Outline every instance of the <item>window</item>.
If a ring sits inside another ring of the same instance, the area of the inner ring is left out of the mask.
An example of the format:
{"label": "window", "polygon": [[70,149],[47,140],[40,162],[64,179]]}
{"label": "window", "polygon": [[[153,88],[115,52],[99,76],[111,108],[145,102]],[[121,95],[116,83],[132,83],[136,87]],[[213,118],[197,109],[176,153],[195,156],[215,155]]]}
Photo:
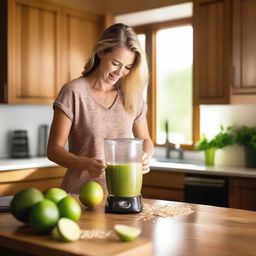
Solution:
{"label": "window", "polygon": [[166,121],[168,121],[168,138],[170,142],[177,144],[182,144],[183,147],[192,148],[199,135],[195,133],[199,124],[199,112],[196,107],[193,107],[192,67],[193,55],[193,29],[191,23],[191,19],[182,19],[180,20],[135,27],[142,45],[145,44],[149,62],[151,79],[147,97],[149,109],[148,118],[151,135],[155,144],[160,145],[165,143],[166,139]]}
{"label": "window", "polygon": [[192,26],[178,26],[180,27],[162,29],[156,32],[156,100],[157,104],[156,109],[156,144],[164,144],[166,139],[166,134],[165,130],[166,126],[166,122],[168,122],[169,133],[168,136],[170,142],[177,144],[192,144],[192,61],[193,47]]}

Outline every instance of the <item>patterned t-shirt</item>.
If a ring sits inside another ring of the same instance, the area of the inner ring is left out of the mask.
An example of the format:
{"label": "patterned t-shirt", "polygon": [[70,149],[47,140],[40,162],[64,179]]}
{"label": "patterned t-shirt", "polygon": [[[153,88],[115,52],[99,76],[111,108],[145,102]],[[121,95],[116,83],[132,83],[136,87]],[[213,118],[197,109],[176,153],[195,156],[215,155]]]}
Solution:
{"label": "patterned t-shirt", "polygon": [[[104,159],[104,138],[133,138],[132,128],[135,123],[140,121],[145,117],[147,109],[146,103],[143,100],[140,108],[136,114],[130,114],[124,110],[123,97],[121,90],[118,89],[116,99],[110,108],[106,108],[97,101],[90,90],[86,80],[82,77],[80,77],[71,81],[63,86],[54,104],[54,108],[59,107],[69,118],[72,122],[72,124],[68,139],[69,151],[78,156],[93,157]],[[66,171],[61,187],[68,192],[77,194],[85,181],[95,181],[101,184],[105,193],[106,193],[105,171],[99,178],[92,178],[86,170],[71,169],[71,168]]]}

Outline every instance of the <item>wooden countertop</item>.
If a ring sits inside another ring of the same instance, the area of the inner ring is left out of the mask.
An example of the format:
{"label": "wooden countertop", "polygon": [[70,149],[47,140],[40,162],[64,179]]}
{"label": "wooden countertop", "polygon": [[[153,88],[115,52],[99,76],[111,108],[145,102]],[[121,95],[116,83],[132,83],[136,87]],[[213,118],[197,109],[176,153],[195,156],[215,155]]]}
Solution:
{"label": "wooden countertop", "polygon": [[141,237],[133,242],[121,242],[113,238],[109,238],[101,240],[80,240],[73,243],[60,243],[52,241],[48,236],[36,236],[31,233],[28,228],[21,223],[17,221],[8,213],[0,213],[0,246],[10,247],[16,250],[36,255],[66,255],[70,256],[79,255],[132,255],[136,256],[145,255],[165,256],[170,255],[174,256],[197,255],[217,256],[238,255],[256,256],[256,212],[250,211],[210,206],[190,204],[157,200],[143,199],[143,201],[152,204],[175,206],[185,206],[190,205],[194,212],[186,216],[164,217],[155,217],[155,219],[145,219],[143,214],[135,214],[125,215],[104,213],[104,204],[92,210],[85,209],[79,222],[81,229],[99,229],[107,231],[112,229],[116,223],[140,227],[142,231]]}

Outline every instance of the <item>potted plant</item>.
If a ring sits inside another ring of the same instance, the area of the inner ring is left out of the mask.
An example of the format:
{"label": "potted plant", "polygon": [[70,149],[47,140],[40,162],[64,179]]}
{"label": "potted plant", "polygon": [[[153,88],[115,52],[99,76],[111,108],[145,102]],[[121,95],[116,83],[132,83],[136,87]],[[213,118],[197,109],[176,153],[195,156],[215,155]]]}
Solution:
{"label": "potted plant", "polygon": [[195,149],[198,150],[204,150],[205,154],[205,164],[208,165],[212,166],[214,165],[215,157],[215,153],[217,149],[220,149],[233,144],[234,140],[233,127],[228,127],[225,129],[222,125],[220,128],[220,132],[217,134],[211,139],[207,139],[205,135],[202,136],[201,140],[196,143]]}
{"label": "potted plant", "polygon": [[244,146],[245,150],[245,153],[246,167],[253,168],[255,168],[256,166],[256,127],[250,127],[243,125],[244,126],[237,127],[235,130],[235,142],[239,145]]}

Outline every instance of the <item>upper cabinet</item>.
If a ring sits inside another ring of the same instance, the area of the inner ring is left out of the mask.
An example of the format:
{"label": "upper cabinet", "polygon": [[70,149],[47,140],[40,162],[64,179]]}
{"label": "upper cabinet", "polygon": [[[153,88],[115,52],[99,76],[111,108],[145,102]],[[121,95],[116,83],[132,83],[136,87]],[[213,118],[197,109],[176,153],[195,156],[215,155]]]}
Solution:
{"label": "upper cabinet", "polygon": [[94,43],[102,28],[101,17],[86,14],[40,1],[32,0],[1,0],[1,36],[1,52],[4,57],[4,61],[1,65],[0,81],[1,103],[18,104],[51,104],[54,100],[62,84],[75,77],[81,74],[83,66],[91,51]]}
{"label": "upper cabinet", "polygon": [[194,0],[194,104],[218,104],[241,103],[256,103],[256,74],[255,70],[256,62],[256,14],[256,1],[252,0]]}
{"label": "upper cabinet", "polygon": [[194,3],[194,77],[194,102],[197,104],[224,104],[229,102],[229,93],[231,64],[230,60],[231,48],[230,50],[231,40],[231,0],[195,0]]}
{"label": "upper cabinet", "polygon": [[[256,0],[233,0],[233,89],[234,101],[241,101],[243,97],[238,97],[240,96],[247,95],[251,97],[256,94]],[[256,103],[256,99],[252,102]]]}
{"label": "upper cabinet", "polygon": [[63,8],[61,18],[61,36],[62,34],[60,45],[61,43],[61,56],[60,54],[61,62],[61,80],[60,84],[62,84],[81,75],[81,73],[86,62],[90,56],[98,36],[103,29],[103,22],[98,16],[87,14],[73,10]]}

